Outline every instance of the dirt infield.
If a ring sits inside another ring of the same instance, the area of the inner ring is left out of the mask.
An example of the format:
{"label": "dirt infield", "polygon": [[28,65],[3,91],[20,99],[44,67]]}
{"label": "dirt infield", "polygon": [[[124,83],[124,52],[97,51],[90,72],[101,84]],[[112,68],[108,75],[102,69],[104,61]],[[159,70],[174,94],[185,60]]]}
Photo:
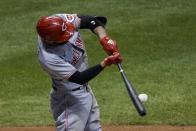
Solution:
{"label": "dirt infield", "polygon": [[[196,126],[128,126],[122,125],[124,126],[120,125],[106,125],[104,126],[103,127],[103,131],[196,131]],[[54,127],[3,127],[5,128],[0,128],[0,131],[55,131]]]}

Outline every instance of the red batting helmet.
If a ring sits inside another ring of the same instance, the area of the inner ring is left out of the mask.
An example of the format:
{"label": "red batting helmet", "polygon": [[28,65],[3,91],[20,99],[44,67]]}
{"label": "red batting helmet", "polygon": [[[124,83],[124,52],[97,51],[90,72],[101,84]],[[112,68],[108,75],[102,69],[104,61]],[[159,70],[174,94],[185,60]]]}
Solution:
{"label": "red batting helmet", "polygon": [[73,35],[74,29],[74,28],[73,24],[66,21],[62,18],[58,16],[51,16],[49,17],[45,16],[40,18],[37,24],[37,31],[41,38],[46,41],[58,43],[61,43],[69,40],[69,38]]}

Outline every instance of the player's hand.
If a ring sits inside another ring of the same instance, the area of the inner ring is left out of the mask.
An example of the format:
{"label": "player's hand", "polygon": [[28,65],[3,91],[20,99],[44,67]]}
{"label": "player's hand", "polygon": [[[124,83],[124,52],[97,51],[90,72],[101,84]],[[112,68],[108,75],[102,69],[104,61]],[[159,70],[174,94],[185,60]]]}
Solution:
{"label": "player's hand", "polygon": [[120,53],[116,52],[114,53],[112,54],[114,55],[111,55],[105,58],[101,63],[102,67],[110,66],[112,64],[116,64],[122,62],[122,55],[121,57]]}
{"label": "player's hand", "polygon": [[107,36],[103,37],[101,40],[100,38],[100,42],[103,47],[103,48],[108,55],[110,55],[114,53],[115,52],[119,52],[119,49],[118,49],[116,41],[111,39]]}

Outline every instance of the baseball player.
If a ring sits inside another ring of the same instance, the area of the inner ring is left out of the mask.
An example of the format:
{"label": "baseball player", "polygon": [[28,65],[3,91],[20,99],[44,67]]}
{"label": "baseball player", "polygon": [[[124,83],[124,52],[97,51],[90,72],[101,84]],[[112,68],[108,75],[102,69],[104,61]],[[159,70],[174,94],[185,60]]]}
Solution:
{"label": "baseball player", "polygon": [[[119,52],[116,42],[106,35],[106,31],[104,27],[108,20],[104,17],[96,16],[92,16],[73,14],[53,14],[55,15],[41,17],[38,21],[36,26],[38,34],[38,55],[40,64],[44,70],[48,73],[51,78],[52,83],[51,98],[51,109],[55,123],[57,131],[101,131],[100,119],[99,112],[99,108],[97,102],[93,93],[91,89],[88,84],[88,82],[100,73],[107,66],[121,62],[122,58]],[[103,48],[107,52],[108,56],[102,61],[98,64],[94,66],[89,68],[87,62],[87,55],[85,49],[85,44],[78,29],[90,29],[93,33],[97,35]]]}

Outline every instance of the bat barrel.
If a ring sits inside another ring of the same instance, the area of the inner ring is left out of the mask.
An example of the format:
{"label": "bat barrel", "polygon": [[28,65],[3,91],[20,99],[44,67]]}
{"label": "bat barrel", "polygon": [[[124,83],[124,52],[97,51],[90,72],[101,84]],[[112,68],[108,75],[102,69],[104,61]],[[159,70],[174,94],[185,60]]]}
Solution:
{"label": "bat barrel", "polygon": [[131,84],[131,83],[128,79],[123,69],[121,64],[119,62],[117,65],[121,74],[122,77],[127,89],[129,95],[134,105],[140,116],[144,116],[146,115],[146,111],[143,105],[139,99],[137,93],[134,89],[134,88]]}

